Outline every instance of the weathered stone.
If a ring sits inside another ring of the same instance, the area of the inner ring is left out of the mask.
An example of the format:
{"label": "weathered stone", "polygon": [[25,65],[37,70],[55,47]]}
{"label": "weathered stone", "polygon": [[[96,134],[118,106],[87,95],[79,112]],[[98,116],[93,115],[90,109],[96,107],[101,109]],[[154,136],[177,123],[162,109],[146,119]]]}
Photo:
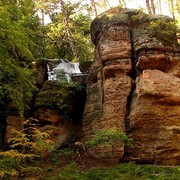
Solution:
{"label": "weathered stone", "polygon": [[[92,69],[88,83],[88,94],[84,113],[83,124],[84,139],[88,141],[95,132],[102,130],[108,130],[117,129],[123,131],[125,130],[125,125],[124,121],[126,114],[127,98],[130,93],[132,84],[132,80],[129,76],[132,68],[131,57],[131,46],[130,37],[127,25],[123,24],[122,26],[113,25],[115,26],[108,25],[100,32],[98,36],[99,40],[96,47],[96,60],[95,64]],[[112,157],[112,149],[111,145],[106,145],[106,147],[100,145],[96,148],[88,149],[94,156],[109,159]],[[123,157],[124,151],[124,144],[120,143],[115,146],[114,152],[114,157],[117,161]],[[128,16],[124,14],[121,18]]]}
{"label": "weathered stone", "polygon": [[[36,107],[36,111],[34,115],[35,118],[38,119],[42,127],[41,130],[52,130],[51,139],[55,140],[55,145],[57,148],[65,144],[68,144],[69,139],[74,135],[74,139],[81,136],[81,128],[79,128],[82,122],[82,118],[84,105],[85,101],[86,93],[84,89],[81,85],[75,84],[62,83],[55,81],[48,81],[44,84],[42,89],[37,96],[35,105]],[[76,132],[78,127],[78,131],[75,136],[75,130]]]}
{"label": "weathered stone", "polygon": [[46,125],[41,128],[40,127],[41,131],[50,132],[50,136],[49,139],[53,141],[54,143],[55,141],[55,148],[58,148],[63,146],[64,145],[69,145],[70,141],[70,139],[74,134],[74,128],[71,122],[67,120],[61,120],[61,124],[60,122],[59,124],[55,126],[56,125]]}
{"label": "weathered stone", "polygon": [[[45,116],[49,112],[57,115],[58,113],[62,116],[67,117],[75,122],[80,121],[81,121],[82,116],[82,112],[81,112],[84,106],[84,105],[86,94],[84,87],[80,85],[71,83],[72,84],[66,83],[61,83],[57,81],[46,81],[46,82],[43,86],[43,87],[37,96],[36,100],[35,105],[37,109],[43,109]],[[52,111],[55,110],[54,112]]]}
{"label": "weathered stone", "polygon": [[136,85],[136,89],[133,95],[133,101],[131,105],[130,122],[130,130],[129,134],[133,139],[133,145],[130,149],[130,160],[134,160],[140,162],[153,162],[157,164],[169,164],[174,165],[180,163],[180,123],[179,119],[180,115],[180,79],[164,73],[160,71],[156,70],[145,70],[141,76],[139,81]]}
{"label": "weathered stone", "polygon": [[34,74],[35,74],[36,81],[36,85],[40,88],[42,87],[44,83],[47,79],[47,62],[45,61],[40,61],[36,63],[36,69]]}
{"label": "weathered stone", "polygon": [[98,43],[98,48],[100,57],[102,61],[113,60],[117,59],[130,58],[131,56],[131,44],[127,26],[119,26],[121,27],[116,26],[112,26],[108,28],[107,29],[105,32],[102,32]]}
{"label": "weathered stone", "polygon": [[169,57],[170,55],[170,61],[169,59],[170,63],[171,67],[172,67],[170,71],[168,73],[172,75],[180,78],[180,51],[177,51],[170,53]]}
{"label": "weathered stone", "polygon": [[[101,130],[108,130],[117,129],[121,131],[126,131],[128,135],[133,138],[133,146],[130,148],[124,148],[124,144],[120,143],[115,147],[114,158],[117,160],[124,158],[124,160],[134,160],[138,162],[145,162],[159,164],[166,164],[175,165],[180,164],[180,146],[179,144],[180,138],[179,134],[180,124],[179,118],[180,114],[180,49],[176,37],[175,29],[166,24],[173,20],[166,16],[149,16],[137,10],[130,10],[119,8],[115,8],[97,17],[91,24],[91,36],[92,40],[95,45],[95,61],[91,68],[87,86],[87,99],[84,113],[83,124],[84,140],[90,140],[93,134]],[[96,148],[88,149],[95,157],[102,157],[107,159],[111,158],[112,148],[111,146],[98,145]],[[153,24],[159,28],[158,33],[156,28],[152,28],[152,23],[164,22],[166,27]],[[165,38],[161,32],[169,31],[170,27],[172,31]]]}
{"label": "weathered stone", "polygon": [[58,110],[50,109],[42,108],[38,108],[36,112],[36,117],[41,123],[55,125],[55,126],[61,124],[64,118],[60,116],[60,114]]}

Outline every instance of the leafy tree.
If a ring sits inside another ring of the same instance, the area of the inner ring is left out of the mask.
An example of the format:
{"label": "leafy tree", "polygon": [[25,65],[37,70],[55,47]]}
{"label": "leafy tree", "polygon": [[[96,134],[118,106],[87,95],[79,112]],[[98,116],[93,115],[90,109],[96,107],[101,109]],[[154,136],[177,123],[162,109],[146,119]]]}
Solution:
{"label": "leafy tree", "polygon": [[[31,99],[32,93],[35,89],[35,81],[32,75],[32,72],[29,68],[32,61],[34,61],[34,57],[38,57],[37,51],[33,51],[34,49],[38,49],[36,43],[37,45],[39,41],[38,28],[39,24],[37,15],[35,14],[33,2],[32,0],[28,0],[14,1],[8,0],[6,1],[0,0],[0,40],[1,38],[0,50],[0,103],[3,109],[0,113],[1,117],[0,125],[6,125],[6,112],[8,103],[12,102],[15,105],[19,112],[21,119],[23,119],[25,109],[28,107],[28,104]],[[1,138],[0,146],[1,150],[3,147],[3,143]],[[3,137],[3,133],[1,133],[0,136]]]}
{"label": "leafy tree", "polygon": [[[28,172],[30,173],[36,171],[40,171],[43,169],[36,167],[32,166],[31,162],[32,162],[34,158],[44,158],[52,151],[54,146],[54,142],[48,139],[50,136],[51,131],[44,132],[40,131],[37,127],[30,127],[20,130],[22,131],[13,130],[11,136],[12,136],[9,140],[10,148],[12,149],[0,153],[1,158],[0,161],[0,177],[3,178],[9,179],[10,177],[13,178],[18,177],[19,180],[23,175],[23,174]],[[24,121],[24,124],[28,126],[30,119],[26,120],[28,121]],[[24,132],[28,131],[26,130],[31,131],[31,134],[27,134]]]}
{"label": "leafy tree", "polygon": [[107,145],[105,144],[111,145],[112,149],[112,159],[113,161],[114,152],[115,148],[117,144],[117,143],[122,142],[127,146],[131,146],[132,139],[127,137],[125,133],[119,130],[102,130],[100,131],[99,131],[93,135],[92,139],[86,143],[89,146],[95,146],[95,147],[99,145],[100,144]]}
{"label": "leafy tree", "polygon": [[[88,7],[78,2],[79,3],[75,3],[68,2],[68,3],[56,4],[57,9],[52,11],[51,7],[56,5],[52,3],[48,10],[47,10],[52,21],[53,22],[49,24],[44,27],[44,37],[47,39],[45,40],[46,46],[46,51],[45,56],[48,58],[58,58],[67,59],[70,61],[74,60],[75,61],[77,60],[81,62],[84,61],[91,60],[93,55],[93,46],[90,40],[90,28],[89,26],[91,21],[91,17],[90,17],[83,11],[86,11]],[[63,4],[63,10],[60,10],[60,8]],[[64,13],[66,10],[66,18],[64,14]]]}

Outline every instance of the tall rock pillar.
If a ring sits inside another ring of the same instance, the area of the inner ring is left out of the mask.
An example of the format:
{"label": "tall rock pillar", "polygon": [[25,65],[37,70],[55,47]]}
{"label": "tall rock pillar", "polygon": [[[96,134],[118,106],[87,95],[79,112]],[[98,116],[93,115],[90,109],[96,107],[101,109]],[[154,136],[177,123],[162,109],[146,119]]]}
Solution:
{"label": "tall rock pillar", "polygon": [[[114,157],[117,160],[134,161],[142,163],[146,163],[180,165],[180,47],[177,41],[176,28],[172,21],[172,19],[166,16],[150,16],[138,10],[131,10],[118,8],[114,8],[97,17],[91,24],[91,32],[92,40],[95,46],[95,59],[89,76],[87,88],[88,92],[83,121],[84,140],[90,140],[93,134],[101,130],[110,130],[115,129],[126,132],[128,136],[133,139],[132,147],[125,148],[123,143],[119,143],[115,146]],[[111,156],[111,146],[100,146],[90,149],[93,156],[109,159]]]}

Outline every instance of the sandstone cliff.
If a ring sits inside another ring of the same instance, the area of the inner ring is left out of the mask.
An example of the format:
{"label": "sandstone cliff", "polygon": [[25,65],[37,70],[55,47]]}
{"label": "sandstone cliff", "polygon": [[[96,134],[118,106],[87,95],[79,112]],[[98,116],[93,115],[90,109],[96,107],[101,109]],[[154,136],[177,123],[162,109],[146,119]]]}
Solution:
{"label": "sandstone cliff", "polygon": [[[91,138],[93,134],[100,130],[107,130],[116,129],[127,132],[128,136],[133,137],[133,146],[129,148],[124,147],[123,143],[116,145],[114,156],[119,160],[135,161],[143,163],[168,164],[176,165],[180,163],[180,49],[176,39],[176,30],[170,17],[164,16],[150,16],[138,10],[128,10],[119,8],[115,8],[95,18],[91,25],[91,33],[92,41],[95,46],[95,57],[88,80],[88,91],[83,121],[83,129],[85,141]],[[89,150],[96,157],[111,158],[111,148],[99,146],[97,148]]]}

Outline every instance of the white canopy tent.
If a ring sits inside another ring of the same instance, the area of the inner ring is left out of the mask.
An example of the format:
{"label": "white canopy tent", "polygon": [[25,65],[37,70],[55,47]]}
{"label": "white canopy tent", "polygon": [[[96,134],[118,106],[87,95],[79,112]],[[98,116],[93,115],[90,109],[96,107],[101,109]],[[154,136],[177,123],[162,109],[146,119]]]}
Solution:
{"label": "white canopy tent", "polygon": [[79,63],[75,63],[64,61],[66,60],[61,60],[61,63],[59,65],[52,69],[52,71],[48,72],[48,79],[51,80],[57,80],[61,81],[63,79],[63,75],[69,83],[72,82],[71,76],[74,75],[81,75],[82,73],[79,68]]}

